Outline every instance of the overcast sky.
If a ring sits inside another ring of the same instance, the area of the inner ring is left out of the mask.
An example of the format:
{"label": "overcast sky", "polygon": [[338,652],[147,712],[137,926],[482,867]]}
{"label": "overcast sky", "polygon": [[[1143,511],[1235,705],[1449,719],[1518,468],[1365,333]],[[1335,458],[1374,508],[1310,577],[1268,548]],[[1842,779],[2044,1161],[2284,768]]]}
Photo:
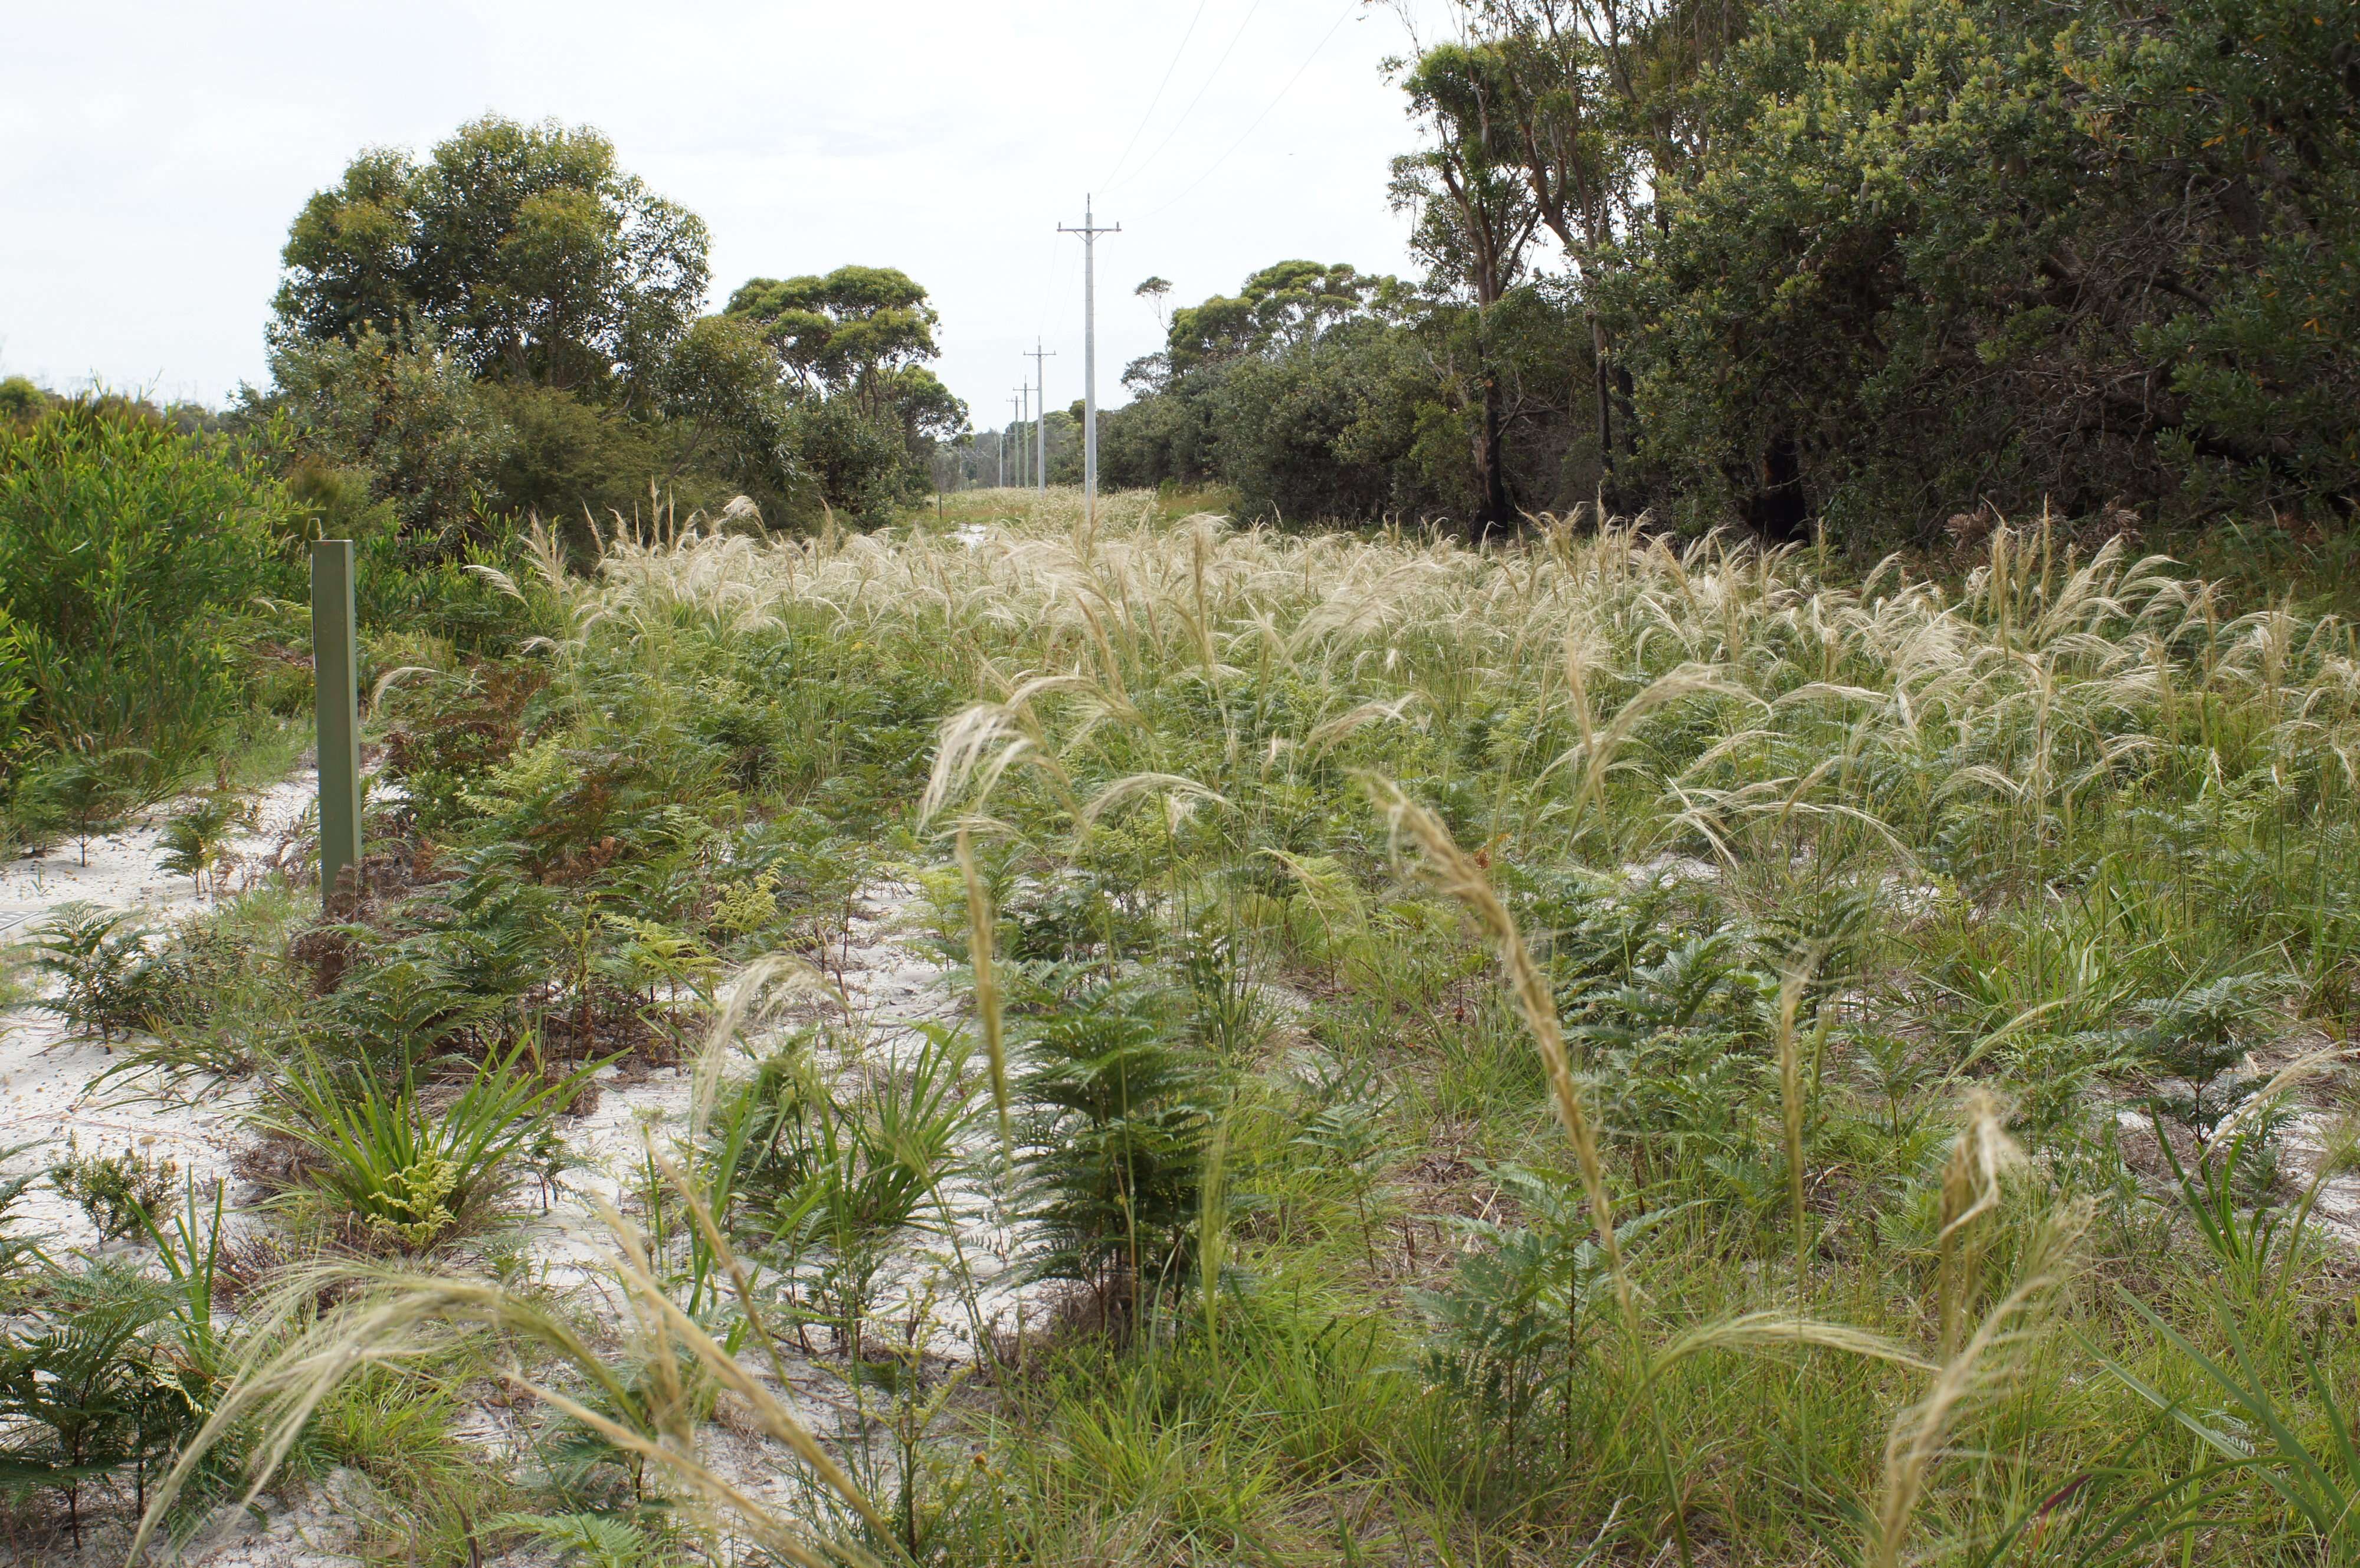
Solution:
{"label": "overcast sky", "polygon": [[1081,394],[1081,245],[1054,227],[1079,222],[1086,191],[1124,232],[1099,241],[1099,397],[1119,403],[1121,365],[1160,341],[1154,312],[1131,290],[1152,273],[1173,280],[1175,303],[1231,290],[1255,267],[1295,256],[1400,271],[1406,227],[1384,201],[1387,158],[1411,144],[1401,95],[1379,67],[1406,44],[1402,17],[1358,0],[1024,0],[1003,7],[950,0],[631,4],[593,0],[384,5],[0,1],[0,368],[64,388],[90,381],[213,402],[266,376],[262,337],[289,220],[366,145],[424,148],[484,112],[596,125],[616,142],[624,166],[708,223],[716,304],[748,277],[823,271],[848,262],[902,267],[930,289],[942,317],[943,376],[982,426],[1004,421],[1036,332],[1046,341],[1051,406]]}

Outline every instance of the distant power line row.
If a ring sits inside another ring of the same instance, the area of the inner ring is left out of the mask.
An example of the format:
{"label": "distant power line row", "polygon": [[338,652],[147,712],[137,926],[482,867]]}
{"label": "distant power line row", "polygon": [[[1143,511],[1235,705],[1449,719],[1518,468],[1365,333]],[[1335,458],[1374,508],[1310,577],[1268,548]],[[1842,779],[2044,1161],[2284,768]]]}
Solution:
{"label": "distant power line row", "polygon": [[[1047,454],[1044,359],[1055,356],[1055,351],[1045,351],[1037,336],[1033,351],[1020,351],[1021,356],[1034,359],[1034,378],[1014,389],[1011,400],[1016,417],[1011,430],[1020,432],[1016,453],[1015,483],[1045,491]],[[1000,482],[1004,487],[1008,483],[1007,432],[1001,432],[999,446]],[[1028,454],[1022,433],[1030,420],[1036,451]],[[1041,398],[1038,417],[1032,412],[1033,397]]]}
{"label": "distant power line row", "polygon": [[[1094,196],[1086,196],[1084,220],[1079,226],[1058,224],[1057,233],[1080,235],[1084,251],[1084,487],[1087,516],[1094,525],[1098,482],[1095,318],[1095,242],[1099,235],[1122,232],[1119,223],[1101,226],[1095,223]],[[1037,333],[1034,350],[1021,352],[1033,361],[1032,379],[1011,391],[1016,430],[1032,422],[1031,452],[1020,438],[1015,452],[1015,483],[1046,488],[1045,358],[1054,356]],[[1303,77],[1359,2],[1347,0],[1338,16],[1264,107],[1208,166],[1149,216],[1160,215],[1197,190],[1241,147]],[[1153,118],[1203,15],[1206,0],[1198,1],[1171,60],[1104,185],[1120,185],[1131,154]],[[1152,166],[1174,139],[1217,78],[1263,2],[1254,0],[1205,79],[1157,146],[1129,173],[1134,175]],[[1009,445],[1004,433],[1000,441],[999,465],[1000,485],[1009,483]]]}
{"label": "distant power line row", "polygon": [[[1086,194],[1084,222],[1078,226],[1057,224],[1057,233],[1079,234],[1084,243],[1084,486],[1087,515],[1094,525],[1098,472],[1097,413],[1095,378],[1095,242],[1099,235],[1122,232],[1120,224],[1098,225],[1094,216],[1094,198]],[[1012,428],[1021,433],[1029,419],[1032,426],[1030,454],[1021,436],[1014,452],[1015,483],[1045,490],[1047,467],[1045,359],[1055,356],[1036,334],[1035,349],[1020,353],[1033,361],[1033,376],[1011,391]],[[997,444],[998,482],[1003,487],[1010,484],[1010,452],[1007,432],[1001,432]],[[1032,414],[1037,397],[1039,418]]]}

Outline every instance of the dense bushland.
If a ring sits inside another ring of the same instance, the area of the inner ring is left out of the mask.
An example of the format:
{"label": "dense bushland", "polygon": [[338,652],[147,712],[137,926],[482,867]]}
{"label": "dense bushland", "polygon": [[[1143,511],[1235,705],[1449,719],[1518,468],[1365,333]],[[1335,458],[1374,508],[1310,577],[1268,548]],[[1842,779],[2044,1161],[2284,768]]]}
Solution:
{"label": "dense bushland", "polygon": [[[1524,506],[1565,508],[1596,493],[1566,440],[1588,387],[1591,348],[1578,321],[1545,289],[1512,290],[1482,312],[1460,308],[1442,291],[1306,261],[1285,261],[1248,278],[1238,292],[1174,312],[1168,349],[1129,368],[1135,400],[1105,417],[1100,455],[1109,482],[1123,485],[1218,482],[1236,490],[1241,514],[1271,520],[1472,518],[1485,514],[1490,479]],[[1496,451],[1483,441],[1485,386],[1496,403]],[[1511,501],[1500,501],[1492,514],[1513,517]]]}
{"label": "dense bushland", "polygon": [[[1426,50],[1402,68],[1421,147],[1396,161],[1393,189],[1428,272],[1414,288],[1371,287],[1349,269],[1288,262],[1174,318],[1167,353],[1133,368],[1142,397],[1109,421],[1109,459],[1129,483],[1215,479],[1236,485],[1253,517],[1447,517],[1480,527],[1586,502],[1800,538],[1809,518],[1871,547],[1932,539],[1950,517],[1980,509],[2168,523],[2273,514],[2300,531],[2347,521],[2360,489],[2360,370],[2351,347],[2360,291],[2360,9],[2249,0],[2165,7],[1849,0],[1773,6],[1495,0],[1466,8],[1464,38]],[[1284,331],[1265,325],[1273,299],[1290,306]]]}
{"label": "dense bushland", "polygon": [[2274,510],[2322,524],[2348,517],[2360,489],[2360,366],[2349,347],[2360,297],[2359,8],[2234,2],[2157,8],[1833,3],[1787,9],[1737,37],[1684,107],[1685,133],[1704,153],[1683,160],[1654,234],[1637,226],[1607,296],[1638,387],[1633,403],[1650,466],[1706,499],[1769,506],[1769,481],[1797,485],[1802,506],[1850,534],[1887,515],[1919,526],[1984,499],[2014,512],[2050,500],[2074,517],[2128,503],[2171,517]]}
{"label": "dense bushland", "polygon": [[405,534],[390,507],[349,474],[316,466],[283,420],[241,426],[198,408],[164,409],[115,396],[57,398],[29,389],[18,418],[0,421],[0,842],[89,837],[105,825],[200,780],[224,783],[256,764],[281,764],[311,704],[306,541],[331,534],[359,541],[359,618],[375,639],[369,679],[411,657],[445,659],[515,636],[515,605],[473,569],[519,561],[517,527],[505,517],[484,518],[472,539]]}
{"label": "dense bushland", "polygon": [[235,658],[235,626],[256,600],[286,594],[290,577],[275,548],[294,510],[275,483],[230,453],[206,448],[131,407],[86,401],[57,408],[21,426],[0,424],[0,760],[35,743],[83,754],[140,748],[148,755],[150,774],[180,773],[245,706]]}
{"label": "dense bushland", "polygon": [[[399,1399],[420,1405],[519,1355],[550,1401],[537,1431],[578,1460],[483,1480],[519,1511],[587,1516],[652,1552],[705,1550],[667,1497],[704,1497],[779,1553],[832,1534],[898,1561],[1178,1558],[1247,1551],[1290,1562],[1532,1553],[1602,1561],[2331,1562],[2349,1554],[2355,1495],[2347,1244],[2311,1207],[2344,1145],[2320,1117],[2354,1007],[2355,649],[2348,626],[2236,605],[2162,561],[2007,528],[1962,582],[1841,577],[1813,554],[1560,526],[1513,550],[1254,531],[1110,501],[1093,530],[1065,495],[978,540],[918,528],[784,543],[704,535],[609,543],[595,577],[516,581],[536,642],[406,677],[378,715],[410,801],[377,822],[377,892],[353,922],[305,931],[262,906],[295,959],[258,990],[211,989],[290,1073],[275,1132],[323,1153],[290,1164],[279,1301],[343,1300],[326,1317],[259,1312],[219,1434],[292,1421],[362,1347],[418,1367]],[[609,1343],[497,1251],[577,1063],[700,1058],[696,1115],[656,1150],[617,1244],[627,1334]],[[917,878],[916,919],[967,964],[972,1015],[889,1039],[825,1000],[827,957],[854,887],[885,874]],[[716,1491],[699,1432],[721,1387],[775,1437],[807,1435],[737,1349],[841,1378],[849,1424],[781,1473],[799,1501],[749,1508]],[[1071,1291],[1058,1323],[993,1334],[966,1252],[986,1195],[1024,1222],[1032,1272]],[[410,1475],[413,1541],[496,1535]],[[204,1026],[168,1018],[122,1054],[151,1069],[198,1061]],[[427,1105],[492,1107],[434,1136]],[[392,1275],[354,1251],[442,1259]],[[942,1358],[946,1331],[982,1349],[970,1368]]]}

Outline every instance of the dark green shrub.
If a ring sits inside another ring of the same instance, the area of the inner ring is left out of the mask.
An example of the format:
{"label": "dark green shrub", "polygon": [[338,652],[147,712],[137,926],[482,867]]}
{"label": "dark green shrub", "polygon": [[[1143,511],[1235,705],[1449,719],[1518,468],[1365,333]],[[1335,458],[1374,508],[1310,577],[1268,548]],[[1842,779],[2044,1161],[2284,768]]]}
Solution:
{"label": "dark green shrub", "polygon": [[842,1345],[858,1353],[880,1276],[897,1240],[956,1223],[945,1207],[944,1186],[967,1161],[961,1143],[976,1109],[976,1083],[967,1072],[971,1043],[958,1030],[927,1022],[895,1067],[838,1094],[821,1084],[806,1036],[767,1060],[728,1102],[716,1120],[708,1165],[714,1194],[747,1236],[804,1297],[811,1320],[825,1324]]}
{"label": "dark green shrub", "polygon": [[89,842],[104,826],[120,819],[137,805],[142,791],[140,782],[152,757],[145,749],[137,747],[99,748],[86,741],[71,745],[43,759],[27,777],[16,800],[15,814],[27,822],[47,828],[71,828],[76,839],[78,857],[86,866]]}
{"label": "dark green shrub", "polygon": [[165,853],[160,863],[164,869],[191,877],[200,893],[210,884],[217,893],[228,839],[235,829],[252,824],[252,805],[228,790],[216,790],[202,795],[193,805],[175,812],[166,823],[160,841]]}
{"label": "dark green shrub", "polygon": [[405,786],[421,828],[439,829],[465,814],[459,794],[484,773],[506,761],[520,742],[525,704],[546,679],[541,671],[519,664],[488,661],[473,666],[462,677],[428,688],[395,689],[383,706],[392,720],[388,737],[388,766]]}
{"label": "dark green shrub", "polygon": [[1185,1014],[1164,993],[1142,983],[1090,977],[1042,1008],[1022,1029],[1023,1052],[1032,1064],[1019,1084],[1027,1111],[1025,1171],[1032,1214],[1043,1232],[1036,1267],[1043,1277],[1074,1280],[1098,1288],[1108,1303],[1140,1304],[1147,1291],[1180,1285],[1193,1271],[1211,1117],[1203,1104],[1211,1082],[1200,1051],[1177,1043],[1187,1028]]}
{"label": "dark green shrub", "polygon": [[62,1494],[75,1545],[80,1546],[83,1488],[148,1455],[143,1417],[158,1410],[162,1384],[143,1351],[142,1333],[163,1313],[162,1303],[135,1273],[120,1265],[100,1264],[92,1268],[92,1281],[105,1277],[119,1288],[77,1312],[46,1315],[35,1330],[14,1336],[0,1356],[0,1410],[12,1428],[5,1456],[7,1476],[19,1487],[41,1486]]}
{"label": "dark green shrub", "polygon": [[2286,1026],[2278,1007],[2288,987],[2278,975],[2251,973],[2231,975],[2136,1004],[2134,1010],[2144,1025],[2132,1038],[2133,1049],[2145,1057],[2153,1070],[2173,1080],[2157,1094],[2154,1104],[2204,1141],[2257,1085],[2259,1080],[2234,1071],[2253,1049],[2275,1038]]}
{"label": "dark green shrub", "polygon": [[790,418],[791,441],[798,456],[824,495],[836,498],[834,505],[866,526],[886,522],[922,491],[924,472],[913,464],[906,440],[888,423],[867,416],[846,398],[813,399],[795,408]]}
{"label": "dark green shrub", "polygon": [[55,979],[61,990],[50,1006],[74,1027],[106,1041],[147,1027],[166,1001],[168,974],[149,951],[144,928],[126,911],[103,909],[82,902],[60,907],[32,945],[34,969]]}
{"label": "dark green shrub", "polygon": [[83,401],[56,408],[23,430],[0,428],[0,626],[9,632],[0,654],[0,692],[18,685],[30,693],[16,722],[37,738],[110,748],[138,745],[150,753],[143,778],[158,789],[185,771],[245,702],[233,665],[233,619],[258,596],[294,591],[293,572],[272,547],[292,507],[283,490],[203,439],[183,435],[134,408]]}
{"label": "dark green shrub", "polygon": [[[1521,1217],[1514,1223],[1476,1218],[1455,1221],[1469,1241],[1446,1288],[1412,1295],[1429,1321],[1426,1370],[1470,1423],[1470,1447],[1489,1453],[1486,1472],[1511,1473],[1528,1465],[1546,1468],[1562,1449],[1535,1427],[1542,1417],[1570,1410],[1573,1375],[1585,1343],[1601,1330],[1611,1285],[1609,1270],[1574,1178],[1568,1172],[1508,1165],[1487,1171]],[[1665,1216],[1647,1214],[1619,1225],[1617,1240],[1630,1247]]]}

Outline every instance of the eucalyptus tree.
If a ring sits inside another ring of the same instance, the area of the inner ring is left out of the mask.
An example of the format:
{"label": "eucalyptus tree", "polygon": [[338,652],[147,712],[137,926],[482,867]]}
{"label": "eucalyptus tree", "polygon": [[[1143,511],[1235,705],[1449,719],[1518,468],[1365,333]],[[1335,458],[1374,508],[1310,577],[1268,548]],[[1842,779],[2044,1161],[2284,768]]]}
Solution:
{"label": "eucalyptus tree", "polygon": [[752,278],[732,294],[723,316],[757,332],[774,355],[775,372],[794,398],[802,454],[831,502],[881,517],[925,485],[934,444],[957,436],[968,423],[967,407],[945,388],[926,364],[939,354],[934,332],[940,321],[923,287],[899,269],[848,265],[825,275]]}
{"label": "eucalyptus tree", "polygon": [[1473,383],[1465,399],[1474,416],[1470,453],[1480,500],[1472,522],[1480,532],[1515,523],[1519,514],[1507,487],[1503,457],[1503,391],[1491,334],[1491,313],[1524,274],[1541,215],[1517,162],[1512,122],[1503,112],[1514,91],[1506,51],[1495,43],[1453,43],[1429,49],[1407,71],[1403,84],[1426,139],[1424,147],[1393,159],[1390,196],[1395,208],[1414,215],[1412,247],[1426,263],[1437,292],[1471,303],[1470,365],[1454,381]]}
{"label": "eucalyptus tree", "polygon": [[399,341],[426,328],[475,375],[595,393],[619,377],[626,396],[641,388],[697,314],[709,279],[704,222],[619,169],[612,143],[595,130],[547,122],[529,125],[490,114],[463,126],[421,161],[399,149],[371,149],[353,160],[338,185],[313,194],[293,223],[282,257],[288,273],[276,300],[277,332],[283,337],[355,343],[370,331]]}
{"label": "eucalyptus tree", "polygon": [[1172,283],[1160,276],[1151,276],[1136,286],[1133,291],[1135,297],[1149,300],[1157,312],[1160,328],[1168,324],[1166,299],[1173,287]]}
{"label": "eucalyptus tree", "polygon": [[1198,305],[1174,310],[1167,334],[1168,372],[1177,375],[1200,365],[1245,354],[1281,352],[1313,340],[1334,327],[1399,299],[1402,286],[1393,278],[1361,273],[1347,263],[1325,264],[1296,258],[1265,267],[1246,278],[1236,296],[1212,296]]}
{"label": "eucalyptus tree", "polygon": [[1486,107],[1502,123],[1506,156],[1518,166],[1531,191],[1535,214],[1562,248],[1591,342],[1595,442],[1602,474],[1612,480],[1618,452],[1615,421],[1618,404],[1622,413],[1622,450],[1627,452],[1636,438],[1629,418],[1628,371],[1617,375],[1607,329],[1590,289],[1598,274],[1615,264],[1612,246],[1642,196],[1648,162],[1634,130],[1637,123],[1621,8],[1587,0],[1488,0],[1480,14],[1502,67],[1495,101]]}

